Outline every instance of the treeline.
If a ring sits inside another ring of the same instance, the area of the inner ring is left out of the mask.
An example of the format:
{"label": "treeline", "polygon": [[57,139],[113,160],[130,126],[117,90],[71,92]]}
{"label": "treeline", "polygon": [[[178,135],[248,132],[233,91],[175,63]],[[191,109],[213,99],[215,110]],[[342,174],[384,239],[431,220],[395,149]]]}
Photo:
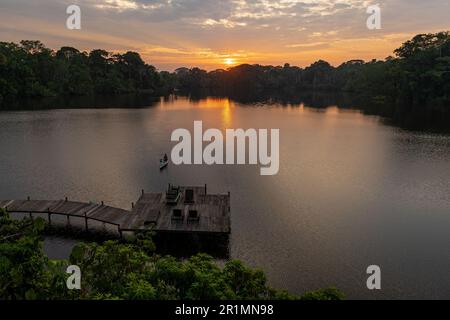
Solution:
{"label": "treeline", "polygon": [[159,95],[172,90],[170,82],[171,74],[167,72],[159,72],[152,66],[145,63],[138,53],[129,51],[123,54],[113,54],[103,50],[93,50],[89,53],[80,51],[71,47],[63,47],[57,51],[52,50],[46,47],[39,41],[33,41],[25,40],[19,44],[13,43],[0,42],[0,100],[9,98],[40,97],[70,95],[115,94],[143,92]]}
{"label": "treeline", "polygon": [[[137,52],[115,54],[102,50],[94,50],[88,53],[67,46],[56,51],[46,48],[40,41],[23,41],[19,44],[0,42],[0,107],[3,101],[31,97],[89,96],[95,94],[105,95],[131,93],[145,93],[153,96],[166,95],[177,89],[192,96],[203,90],[208,95],[218,91],[221,95],[249,102],[253,99],[271,96],[290,99],[298,94],[303,95],[307,92],[321,92],[345,94],[350,106],[362,109],[368,113],[384,116],[403,126],[416,129],[450,130],[450,32],[441,32],[434,34],[419,34],[394,51],[395,55],[380,61],[351,60],[335,67],[322,59],[305,68],[288,65],[282,66],[268,66],[244,64],[225,70],[221,69],[208,72],[197,68],[179,68],[173,73],[159,72],[152,66],[145,63]],[[6,102],[2,108],[9,107]]]}
{"label": "treeline", "polygon": [[[343,298],[342,293],[336,289],[332,288],[307,293],[300,297],[268,287],[264,273],[260,270],[249,268],[239,261],[235,260],[227,262],[224,267],[219,267],[213,258],[204,254],[199,254],[183,261],[170,256],[161,257],[155,254],[155,248],[151,238],[142,233],[126,242],[108,241],[101,243],[82,243],[74,247],[69,260],[49,260],[43,251],[42,236],[46,224],[42,218],[32,219],[28,217],[21,220],[14,220],[0,208],[0,300],[61,300],[74,299],[113,300],[123,299],[136,300],[177,300],[268,299],[339,300]],[[69,290],[66,285],[67,275],[66,268],[70,265],[78,265],[81,271],[81,290]]]}
{"label": "treeline", "polygon": [[218,90],[232,95],[250,91],[254,96],[272,94],[277,97],[282,96],[289,97],[296,93],[310,91],[321,91],[345,93],[356,107],[364,109],[368,112],[388,117],[407,126],[431,128],[436,126],[450,129],[450,32],[441,32],[434,34],[420,34],[408,41],[395,51],[395,57],[389,57],[382,61],[375,60],[368,62],[361,60],[352,60],[335,67],[331,66],[328,62],[320,60],[305,68],[300,68],[287,64],[283,66],[241,65],[225,70],[217,70],[209,72],[196,68],[191,69],[181,68],[176,70],[177,86],[185,91],[192,92],[200,90]]}
{"label": "treeline", "polygon": [[382,61],[375,60],[368,62],[361,60],[351,60],[335,68],[326,61],[320,60],[305,68],[287,65],[281,66],[268,66],[244,64],[225,70],[221,69],[209,72],[196,68],[180,68],[176,70],[178,88],[188,89],[209,88],[209,89],[220,88],[256,90],[284,90],[288,89],[317,90],[343,90],[349,92],[365,93],[370,96],[381,95],[387,99],[396,100],[413,104],[434,103],[442,104],[450,102],[450,32],[442,32],[435,34],[428,34],[418,35],[395,51],[396,57],[389,57]]}

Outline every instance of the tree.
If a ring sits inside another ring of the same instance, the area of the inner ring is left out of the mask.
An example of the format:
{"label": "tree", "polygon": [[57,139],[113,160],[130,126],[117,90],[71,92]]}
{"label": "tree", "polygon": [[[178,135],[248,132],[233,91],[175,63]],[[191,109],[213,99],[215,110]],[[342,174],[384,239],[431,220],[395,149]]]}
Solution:
{"label": "tree", "polygon": [[[295,299],[300,298],[283,291],[275,290],[267,285],[266,277],[262,271],[248,268],[242,262],[234,260],[226,263],[225,267],[220,268],[212,257],[204,254],[199,254],[182,261],[170,256],[160,257],[154,253],[155,248],[150,235],[142,233],[124,244],[113,240],[102,243],[81,243],[73,248],[69,261],[62,261],[49,260],[42,251],[42,234],[45,224],[43,219],[12,220],[6,212],[0,210],[0,284],[0,299],[150,299],[169,300],[187,299],[191,300],[234,299]],[[82,290],[68,290],[66,286],[67,275],[64,269],[70,264],[76,264],[82,271]],[[342,299],[342,294],[334,288],[309,294],[303,297],[313,300],[328,299]]]}
{"label": "tree", "polygon": [[406,59],[425,51],[433,51],[440,56],[445,55],[449,55],[450,41],[450,32],[440,32],[435,34],[421,34],[417,35],[403,44],[400,48],[396,49],[394,52],[398,57]]}
{"label": "tree", "polygon": [[146,92],[157,95],[166,94],[174,88],[174,78],[169,77],[166,72],[163,79],[154,67],[145,63],[138,53],[129,51],[123,54],[111,54],[104,50],[99,49],[93,50],[89,53],[81,52],[76,48],[64,46],[55,52],[39,41],[25,40],[19,44],[0,42],[0,104],[4,97],[11,100],[23,97],[68,96],[73,95],[112,94]]}
{"label": "tree", "polygon": [[44,228],[45,221],[39,218],[35,220],[27,219],[18,221],[13,219],[6,213],[0,209],[0,275],[0,299],[14,300],[19,299],[49,299],[54,298],[56,294],[61,300],[67,297],[67,289],[61,290],[61,284],[54,281],[56,279],[62,279],[63,272],[57,263],[50,263],[48,259],[43,252],[40,234]]}

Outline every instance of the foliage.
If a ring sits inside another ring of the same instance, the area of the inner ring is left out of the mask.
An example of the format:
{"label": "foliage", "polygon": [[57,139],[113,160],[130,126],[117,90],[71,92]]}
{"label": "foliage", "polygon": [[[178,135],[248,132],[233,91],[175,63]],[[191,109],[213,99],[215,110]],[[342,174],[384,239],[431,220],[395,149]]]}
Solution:
{"label": "foliage", "polygon": [[90,52],[81,52],[75,48],[69,47],[63,47],[57,51],[47,48],[39,41],[24,40],[18,44],[14,43],[0,42],[0,97],[12,99],[19,97],[39,97],[63,95],[80,95],[128,93],[143,92],[161,94],[171,90],[171,78],[165,73],[160,74],[154,67],[147,64],[143,61],[138,53],[129,51],[123,54],[113,54],[106,51],[97,49]]}
{"label": "foliage", "polygon": [[192,69],[182,68],[175,70],[178,88],[191,92],[202,89],[219,89],[233,94],[237,91],[253,92],[257,95],[263,95],[267,92],[281,93],[285,96],[298,92],[323,90],[339,92],[345,92],[355,100],[361,102],[358,106],[366,109],[372,113],[388,117],[402,125],[417,129],[432,129],[439,127],[449,130],[450,116],[450,32],[440,32],[435,34],[426,34],[418,35],[406,42],[395,51],[396,57],[389,57],[382,61],[373,60],[368,62],[361,60],[351,60],[335,68],[325,61],[320,60],[303,69],[286,64],[282,66],[241,65],[225,70],[219,70],[208,72],[196,68]]}
{"label": "foliage", "polygon": [[[155,254],[151,236],[140,234],[126,243],[107,241],[103,243],[81,243],[73,248],[69,261],[55,261],[47,259],[42,248],[41,233],[46,222],[41,219],[12,220],[6,212],[0,210],[0,299],[82,299],[105,300],[130,299],[137,300],[172,300],[185,299],[189,300],[210,299],[279,299],[338,300],[343,298],[341,293],[334,288],[310,293],[300,297],[268,287],[265,275],[261,270],[249,268],[239,261],[233,260],[226,263],[224,267],[220,268],[212,257],[204,254],[198,254],[186,260],[180,260],[170,256],[161,257]],[[64,269],[70,264],[78,265],[82,271],[82,290],[68,290],[66,286],[67,275]]]}
{"label": "foliage", "polygon": [[11,217],[0,209],[0,299],[26,299],[67,298],[69,295],[64,287],[66,275],[63,273],[62,264],[58,262],[49,261],[43,252],[40,234],[45,225],[45,221],[41,219],[32,220],[26,219],[20,221],[11,219]]}
{"label": "foliage", "polygon": [[340,300],[344,299],[342,292],[335,288],[325,288],[327,289],[322,289],[304,294],[301,298],[301,300],[323,300],[321,301],[330,300]]}
{"label": "foliage", "polygon": [[41,42],[26,40],[19,44],[0,42],[0,107],[10,101],[22,97],[37,97],[71,95],[114,94],[143,92],[158,95],[170,93],[176,88],[193,96],[201,90],[218,91],[227,96],[263,96],[272,93],[286,97],[295,93],[309,91],[345,92],[354,100],[353,105],[367,112],[387,117],[400,125],[414,129],[450,130],[450,32],[440,32],[433,34],[420,34],[405,43],[394,52],[397,57],[389,57],[382,61],[351,60],[336,67],[331,66],[327,61],[320,60],[305,68],[301,68],[287,64],[283,66],[268,66],[244,64],[224,70],[220,69],[208,72],[198,68],[179,68],[173,73],[157,71],[153,66],[146,64],[137,52],[127,52],[123,54],[115,54],[99,49],[86,53],[71,47],[62,47],[57,52],[45,47]]}
{"label": "foliage", "polygon": [[112,241],[108,241],[101,245],[97,244],[81,244],[74,249],[70,262],[79,266],[83,270],[82,287],[86,289],[82,294],[82,298],[107,298],[114,297],[122,299],[141,299],[200,300],[211,299],[215,300],[226,299],[247,299],[296,298],[286,292],[284,296],[276,290],[272,289],[267,286],[265,275],[262,271],[250,269],[238,261],[228,261],[223,269],[219,267],[211,256],[200,254],[193,256],[186,261],[182,261],[170,256],[161,257],[155,256],[150,257],[137,247],[127,244],[122,244]]}

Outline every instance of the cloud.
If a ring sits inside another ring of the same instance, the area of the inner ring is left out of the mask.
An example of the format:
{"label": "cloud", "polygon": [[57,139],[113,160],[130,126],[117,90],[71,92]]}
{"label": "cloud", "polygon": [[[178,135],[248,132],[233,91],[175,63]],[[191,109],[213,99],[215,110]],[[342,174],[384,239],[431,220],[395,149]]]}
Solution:
{"label": "cloud", "polygon": [[316,49],[319,48],[323,48],[329,45],[327,42],[312,42],[314,43],[309,43],[291,44],[285,46],[288,48],[312,48]]}
{"label": "cloud", "polygon": [[[411,35],[448,29],[448,17],[450,13],[450,2],[446,0],[380,0],[376,1],[368,0],[42,0],[38,1],[20,0],[0,0],[0,41],[18,41],[24,39],[39,39],[54,49],[64,45],[74,46],[86,50],[101,48],[112,51],[132,50],[142,52],[148,61],[163,69],[172,69],[184,65],[193,66],[198,65],[210,68],[218,67],[221,59],[235,55],[238,62],[281,64],[285,62],[302,66],[324,57],[334,63],[339,63],[348,58],[384,58]],[[70,31],[65,28],[66,7],[74,2],[82,8],[82,31]],[[366,6],[379,2],[382,9],[382,30],[373,31],[366,29]]]}
{"label": "cloud", "polygon": [[226,28],[234,28],[238,26],[243,27],[247,26],[247,23],[243,22],[239,22],[233,21],[226,19],[221,19],[217,20],[209,18],[201,22],[198,23],[198,24],[204,27],[215,26],[222,26]]}

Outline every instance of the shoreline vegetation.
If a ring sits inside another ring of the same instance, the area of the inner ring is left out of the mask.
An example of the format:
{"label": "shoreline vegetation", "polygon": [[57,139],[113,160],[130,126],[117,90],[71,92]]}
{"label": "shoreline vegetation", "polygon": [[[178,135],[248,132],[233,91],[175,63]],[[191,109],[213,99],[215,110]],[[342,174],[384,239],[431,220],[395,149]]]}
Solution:
{"label": "shoreline vegetation", "polygon": [[61,98],[143,94],[154,97],[163,96],[178,92],[191,96],[210,95],[230,98],[242,102],[256,102],[271,101],[293,102],[300,101],[304,95],[328,94],[340,96],[339,107],[360,109],[365,113],[382,116],[396,125],[415,130],[450,131],[450,33],[446,31],[433,34],[420,34],[405,43],[384,60],[350,60],[334,68],[327,61],[319,60],[308,67],[301,68],[287,64],[283,66],[268,66],[244,64],[225,70],[221,69],[208,72],[197,68],[178,68],[175,72],[157,71],[155,67],[145,63],[138,53],[129,51],[123,54],[115,54],[99,49],[83,52],[71,47],[63,47],[56,51],[48,48],[39,41],[23,40],[20,44],[0,42],[0,111],[21,99],[49,97]]}
{"label": "shoreline vegetation", "polygon": [[[144,233],[131,237],[125,241],[112,241],[81,243],[75,246],[68,260],[51,260],[43,253],[42,240],[46,225],[45,220],[26,218],[20,220],[12,219],[5,211],[0,209],[0,295],[0,300],[71,300],[75,299],[90,300],[232,300],[343,300],[343,294],[335,288],[323,289],[297,296],[282,290],[277,290],[268,286],[265,274],[262,270],[249,268],[237,260],[230,260],[221,268],[210,255],[196,254],[185,261],[171,256],[160,256],[155,253],[155,247],[151,237]],[[66,269],[69,265],[78,265],[81,270],[81,290],[68,290],[66,284],[68,276]]]}

